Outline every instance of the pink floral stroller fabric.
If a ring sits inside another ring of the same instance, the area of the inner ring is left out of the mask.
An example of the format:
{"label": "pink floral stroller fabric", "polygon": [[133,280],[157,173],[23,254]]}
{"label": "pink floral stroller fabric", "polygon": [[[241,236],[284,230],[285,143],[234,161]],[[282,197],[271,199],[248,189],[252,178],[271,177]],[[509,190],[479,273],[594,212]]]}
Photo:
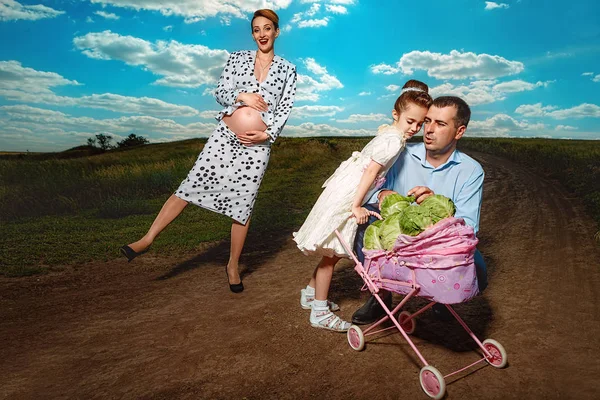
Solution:
{"label": "pink floral stroller fabric", "polygon": [[411,285],[415,284],[421,286],[417,296],[427,298],[438,303],[453,304],[467,301],[478,294],[478,287],[474,259],[474,253],[478,240],[474,233],[473,228],[465,224],[463,219],[450,217],[442,220],[417,236],[401,235],[397,239],[392,251],[364,249],[365,259],[365,268],[368,274],[380,288],[407,295],[412,289]]}

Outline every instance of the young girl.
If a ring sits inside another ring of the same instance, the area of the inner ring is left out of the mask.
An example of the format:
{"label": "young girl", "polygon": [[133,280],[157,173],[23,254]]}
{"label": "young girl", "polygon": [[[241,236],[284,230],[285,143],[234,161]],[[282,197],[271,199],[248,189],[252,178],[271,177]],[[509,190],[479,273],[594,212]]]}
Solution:
{"label": "young girl", "polygon": [[365,147],[361,152],[354,152],[351,157],[340,165],[331,177],[327,179],[323,185],[324,189],[299,231],[294,233],[294,239],[299,249],[306,255],[317,254],[323,256],[315,270],[307,287],[301,291],[301,306],[306,309],[311,309],[310,323],[314,327],[340,332],[347,331],[350,325],[331,312],[340,309],[336,304],[327,301],[328,293],[334,267],[341,257],[349,257],[335,234],[337,229],[348,244],[353,244],[358,225],[367,222],[369,215],[375,214],[360,206],[385,182],[385,175],[405,146],[405,141],[419,131],[432,100],[428,93],[428,86],[420,81],[410,80],[404,86],[392,112],[393,124],[380,126],[377,134]]}

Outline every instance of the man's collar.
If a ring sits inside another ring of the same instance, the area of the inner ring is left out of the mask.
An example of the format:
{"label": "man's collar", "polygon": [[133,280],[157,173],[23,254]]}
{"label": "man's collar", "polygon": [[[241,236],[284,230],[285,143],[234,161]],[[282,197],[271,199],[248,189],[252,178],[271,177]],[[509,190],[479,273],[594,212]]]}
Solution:
{"label": "man's collar", "polygon": [[456,149],[454,150],[447,161],[443,164],[436,168],[433,167],[426,159],[426,151],[424,143],[420,143],[417,145],[411,146],[407,146],[407,152],[412,156],[420,161],[423,166],[434,169],[441,169],[447,165],[454,164],[458,164],[462,162],[462,157],[460,152]]}

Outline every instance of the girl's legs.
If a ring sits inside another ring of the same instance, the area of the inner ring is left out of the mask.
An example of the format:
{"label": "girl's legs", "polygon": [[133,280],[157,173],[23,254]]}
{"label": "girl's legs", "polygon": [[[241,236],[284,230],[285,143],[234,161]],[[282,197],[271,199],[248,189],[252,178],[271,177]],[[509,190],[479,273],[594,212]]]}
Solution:
{"label": "girl's legs", "polygon": [[169,198],[165,203],[146,234],[139,240],[133,243],[129,244],[129,247],[136,252],[142,251],[150,246],[154,240],[162,231],[167,226],[181,213],[188,203],[173,194]]}
{"label": "girl's legs", "polygon": [[349,329],[350,324],[333,314],[327,301],[327,297],[335,264],[339,261],[340,257],[323,257],[318,265],[314,275],[315,283],[315,299],[311,309],[310,322],[313,327],[315,327],[340,332],[344,332]]}
{"label": "girl's legs", "polygon": [[[315,300],[327,300],[330,285],[335,265],[341,258],[334,256],[332,257],[323,257],[313,273],[313,277],[308,285],[315,287]],[[313,281],[315,286],[312,285]]]}
{"label": "girl's legs", "polygon": [[250,221],[249,219],[244,226],[242,224],[236,221],[233,222],[231,230],[231,239],[230,256],[227,269],[230,284],[236,284],[241,282],[238,269],[239,265],[239,260],[247,235],[249,227]]}

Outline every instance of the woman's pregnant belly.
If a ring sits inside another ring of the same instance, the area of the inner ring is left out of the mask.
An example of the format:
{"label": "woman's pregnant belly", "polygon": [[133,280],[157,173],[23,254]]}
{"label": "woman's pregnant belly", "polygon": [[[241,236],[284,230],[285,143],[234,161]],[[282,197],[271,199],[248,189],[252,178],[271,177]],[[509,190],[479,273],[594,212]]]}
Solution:
{"label": "woman's pregnant belly", "polygon": [[260,112],[248,106],[243,106],[236,109],[231,115],[227,115],[223,117],[223,120],[228,127],[237,135],[243,134],[247,131],[264,131],[268,128],[262,120]]}

